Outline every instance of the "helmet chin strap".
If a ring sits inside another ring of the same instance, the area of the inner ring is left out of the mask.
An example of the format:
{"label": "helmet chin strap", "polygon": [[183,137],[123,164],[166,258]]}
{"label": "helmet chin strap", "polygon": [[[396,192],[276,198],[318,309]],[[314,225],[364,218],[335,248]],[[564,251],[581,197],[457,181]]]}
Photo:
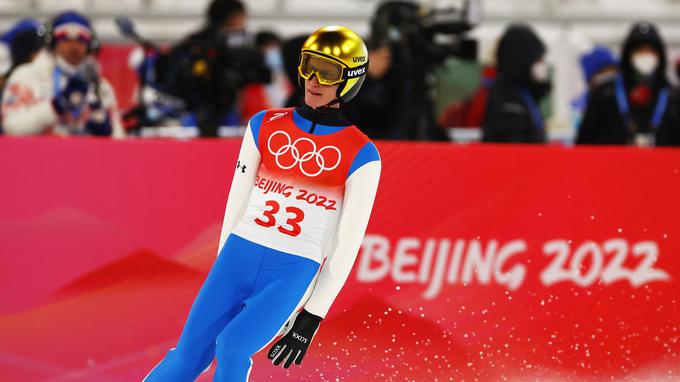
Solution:
{"label": "helmet chin strap", "polygon": [[329,107],[333,106],[342,102],[341,98],[339,94],[340,94],[341,89],[343,89],[346,83],[346,81],[343,81],[339,86],[337,90],[336,97],[336,98],[325,105],[322,107]]}
{"label": "helmet chin strap", "polygon": [[340,98],[336,98],[325,105],[321,107],[330,107],[340,103],[341,101],[341,99]]}

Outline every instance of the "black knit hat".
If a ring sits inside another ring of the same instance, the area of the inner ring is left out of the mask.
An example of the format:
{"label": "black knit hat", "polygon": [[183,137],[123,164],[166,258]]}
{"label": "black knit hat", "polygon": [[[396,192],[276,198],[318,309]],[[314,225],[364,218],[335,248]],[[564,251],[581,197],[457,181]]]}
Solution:
{"label": "black knit hat", "polygon": [[38,52],[42,48],[44,40],[39,35],[37,30],[25,30],[16,34],[12,41],[10,51],[11,49],[12,65],[15,67],[31,60],[32,55]]}
{"label": "black knit hat", "polygon": [[208,8],[207,14],[208,24],[213,27],[219,27],[222,23],[233,15],[240,14],[245,12],[245,8],[242,2],[237,0],[213,0]]}

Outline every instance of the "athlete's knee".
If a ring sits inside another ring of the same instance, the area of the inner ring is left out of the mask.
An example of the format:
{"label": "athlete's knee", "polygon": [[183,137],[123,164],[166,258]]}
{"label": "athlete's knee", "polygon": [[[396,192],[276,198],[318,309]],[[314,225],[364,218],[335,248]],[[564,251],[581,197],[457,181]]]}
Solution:
{"label": "athlete's knee", "polygon": [[142,382],[154,382],[158,381],[163,382],[176,381],[181,382],[188,381],[192,381],[201,373],[205,371],[211,364],[215,356],[215,343],[213,342],[201,353],[195,349],[190,349],[180,346],[170,349],[165,356],[147,376]]}
{"label": "athlete's knee", "polygon": [[198,369],[200,372],[204,372],[209,368],[215,357],[215,343],[213,342],[204,353],[199,360]]}
{"label": "athlete's knee", "polygon": [[250,364],[251,353],[245,346],[227,338],[223,338],[218,337],[216,344],[216,354],[219,366],[228,366],[236,368],[248,367]]}
{"label": "athlete's knee", "polygon": [[145,378],[142,382],[176,382],[193,381],[198,374],[197,370],[195,357],[190,357],[174,348],[168,351],[165,356],[152,370]]}

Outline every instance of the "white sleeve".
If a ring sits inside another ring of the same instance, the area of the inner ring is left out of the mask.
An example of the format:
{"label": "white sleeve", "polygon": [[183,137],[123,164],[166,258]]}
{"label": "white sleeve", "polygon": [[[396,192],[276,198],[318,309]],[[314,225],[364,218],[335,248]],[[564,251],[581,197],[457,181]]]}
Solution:
{"label": "white sleeve", "polygon": [[31,135],[40,134],[45,130],[58,122],[58,115],[54,110],[51,103],[51,99],[38,99],[39,95],[34,92],[30,84],[26,83],[27,79],[20,67],[9,79],[2,100],[2,124],[6,134],[11,135]]}
{"label": "white sleeve", "polygon": [[330,307],[344,285],[351,271],[361,245],[369,220],[378,186],[381,169],[381,161],[373,161],[364,165],[353,173],[346,182],[343,206],[336,233],[331,243],[329,255],[321,271],[313,291],[305,306],[305,310],[320,317],[325,317]]}
{"label": "white sleeve", "polygon": [[239,167],[236,168],[229,193],[221,232],[218,250],[218,255],[226,240],[229,235],[246,210],[249,197],[253,188],[260,163],[260,155],[254,140],[249,123],[244,136],[239,153],[238,162]]}

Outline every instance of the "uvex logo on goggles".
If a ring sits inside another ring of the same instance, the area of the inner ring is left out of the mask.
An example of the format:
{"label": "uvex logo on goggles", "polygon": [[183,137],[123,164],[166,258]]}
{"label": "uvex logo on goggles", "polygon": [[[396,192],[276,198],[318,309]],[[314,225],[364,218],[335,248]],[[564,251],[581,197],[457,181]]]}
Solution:
{"label": "uvex logo on goggles", "polygon": [[[348,79],[360,77],[366,73],[368,62],[362,65],[354,68],[348,68],[340,62],[333,59],[307,52],[303,52],[298,70],[301,77],[305,79],[309,79],[314,75],[316,75],[318,82],[324,85],[334,85]],[[365,60],[365,56],[361,56],[361,61]]]}
{"label": "uvex logo on goggles", "polygon": [[360,66],[352,69],[348,69],[347,72],[346,78],[354,78],[359,77],[365,74],[367,69],[368,64],[367,63]]}

